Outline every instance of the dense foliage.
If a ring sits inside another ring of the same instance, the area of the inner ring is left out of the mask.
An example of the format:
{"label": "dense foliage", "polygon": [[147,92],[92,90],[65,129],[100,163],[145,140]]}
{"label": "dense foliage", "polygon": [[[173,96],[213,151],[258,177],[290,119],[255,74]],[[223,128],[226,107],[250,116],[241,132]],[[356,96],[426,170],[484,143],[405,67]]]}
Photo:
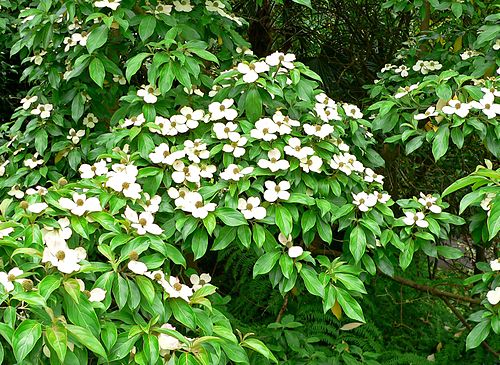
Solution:
{"label": "dense foliage", "polygon": [[[400,364],[468,362],[494,363],[500,349],[500,270],[498,238],[500,219],[499,123],[500,25],[499,5],[478,1],[359,1],[340,17],[345,1],[272,1],[240,2],[185,0],[169,2],[120,0],[26,1],[0,0],[0,45],[0,73],[6,94],[0,129],[0,363],[100,364],[270,364]],[[331,59],[354,65],[333,73]],[[397,181],[400,167],[408,168],[406,182]],[[349,48],[348,41],[356,31],[359,26],[358,44]],[[392,38],[383,32],[397,18]],[[372,27],[367,14],[378,14],[380,20]],[[365,22],[352,22],[366,9]],[[339,49],[350,49],[343,60]],[[258,24],[259,14],[267,20]]]}

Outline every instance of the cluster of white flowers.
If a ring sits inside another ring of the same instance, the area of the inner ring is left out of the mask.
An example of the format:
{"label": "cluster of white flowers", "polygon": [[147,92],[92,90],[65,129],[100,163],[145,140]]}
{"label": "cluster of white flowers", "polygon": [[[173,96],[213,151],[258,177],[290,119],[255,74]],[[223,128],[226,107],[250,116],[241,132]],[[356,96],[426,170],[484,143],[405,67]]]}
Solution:
{"label": "cluster of white flowers", "polygon": [[422,60],[418,60],[414,66],[412,68],[414,71],[419,72],[424,75],[428,74],[430,70],[431,71],[439,70],[442,68],[442,64],[441,64],[437,61],[432,60],[428,61]]}
{"label": "cluster of white flowers", "polygon": [[138,171],[137,167],[132,164],[113,164],[111,170],[106,173],[107,179],[105,186],[110,188],[117,192],[121,192],[124,196],[133,199],[140,199],[142,190],[142,187],[136,182]]}
{"label": "cluster of white flowers", "polygon": [[171,187],[168,191],[169,197],[174,200],[175,206],[185,212],[191,213],[193,217],[202,219],[206,218],[209,212],[213,212],[216,207],[216,203],[204,203],[202,195],[195,191],[191,191],[186,188],[180,188],[178,191],[175,187]]}
{"label": "cluster of white flowers", "polygon": [[42,262],[45,263],[49,263],[63,273],[69,274],[80,270],[80,262],[86,258],[86,250],[82,247],[78,247],[74,249],[69,248],[66,241],[71,237],[72,231],[70,227],[70,223],[68,218],[62,218],[58,220],[59,228],[56,228],[48,226],[42,228],[42,236],[45,246],[43,253]]}

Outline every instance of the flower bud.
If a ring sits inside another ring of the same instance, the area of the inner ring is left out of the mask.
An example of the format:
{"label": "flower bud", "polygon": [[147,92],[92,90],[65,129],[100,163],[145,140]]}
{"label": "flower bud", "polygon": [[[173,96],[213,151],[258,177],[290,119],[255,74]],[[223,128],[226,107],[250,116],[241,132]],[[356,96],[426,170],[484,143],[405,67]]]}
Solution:
{"label": "flower bud", "polygon": [[28,202],[23,200],[23,201],[20,202],[20,204],[21,208],[26,210],[28,208],[29,204]]}
{"label": "flower bud", "polygon": [[61,186],[63,186],[67,184],[68,182],[66,178],[62,177],[58,180],[58,184]]}

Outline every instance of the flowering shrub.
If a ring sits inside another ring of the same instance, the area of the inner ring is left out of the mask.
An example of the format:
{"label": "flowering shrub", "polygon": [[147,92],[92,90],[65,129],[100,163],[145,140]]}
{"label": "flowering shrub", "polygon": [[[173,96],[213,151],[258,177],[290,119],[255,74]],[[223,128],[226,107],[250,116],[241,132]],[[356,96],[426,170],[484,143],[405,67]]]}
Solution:
{"label": "flowering shrub", "polygon": [[[384,177],[373,170],[384,164],[375,149],[369,122],[357,105],[333,101],[320,88],[320,78],[290,53],[277,52],[257,60],[237,30],[245,21],[232,14],[229,2],[177,0],[171,4],[106,0],[91,2],[38,2],[20,12],[17,38],[10,52],[21,55],[27,65],[22,76],[33,85],[5,128],[0,169],[2,265],[0,275],[1,333],[0,359],[10,363],[49,358],[51,363],[224,364],[279,360],[254,333],[241,334],[224,311],[225,298],[212,283],[212,275],[197,269],[210,252],[239,247],[256,253],[252,276],[265,275],[284,297],[298,288],[320,298],[325,313],[331,310],[360,322],[365,321],[361,305],[367,279],[381,272],[392,276],[398,265],[405,270],[419,251],[433,257],[460,258],[462,251],[442,244],[452,225],[463,225],[464,219],[444,211],[449,206],[436,194],[395,201],[384,190]],[[492,310],[488,324],[497,333],[498,313]],[[342,256],[333,260],[324,254],[331,249],[342,249]],[[491,238],[498,232],[497,216],[492,212],[493,225]],[[496,293],[486,295],[493,306]],[[482,98],[475,107],[483,106],[488,100]]]}

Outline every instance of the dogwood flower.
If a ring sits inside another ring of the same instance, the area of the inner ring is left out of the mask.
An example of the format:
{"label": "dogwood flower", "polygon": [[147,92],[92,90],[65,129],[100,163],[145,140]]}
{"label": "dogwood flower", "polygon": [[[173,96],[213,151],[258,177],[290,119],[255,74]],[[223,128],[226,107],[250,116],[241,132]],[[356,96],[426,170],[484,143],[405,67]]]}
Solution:
{"label": "dogwood flower", "polygon": [[497,259],[490,261],[490,266],[492,271],[500,271],[500,258],[497,258]]}
{"label": "dogwood flower", "polygon": [[259,78],[259,74],[269,71],[269,66],[267,63],[260,61],[261,62],[246,63],[242,62],[238,64],[237,69],[239,72],[243,74],[243,81],[247,83],[253,83]]}
{"label": "dogwood flower", "polygon": [[126,197],[134,199],[140,199],[140,194],[142,190],[141,186],[136,182],[137,170],[136,166],[130,165],[117,165],[119,166],[112,165],[113,171],[107,172],[108,179],[105,184],[105,186],[122,193]]}
{"label": "dogwood flower", "polygon": [[277,135],[278,129],[277,125],[274,123],[272,119],[268,118],[261,118],[255,122],[255,128],[250,131],[250,134],[252,138],[258,139],[266,141],[271,141],[277,139]]}
{"label": "dogwood flower", "polygon": [[177,277],[170,276],[164,287],[165,291],[169,294],[170,298],[180,298],[189,303],[189,299],[193,294],[193,289],[186,285],[181,283]]}
{"label": "dogwood flower", "polygon": [[489,93],[485,94],[484,94],[483,98],[478,101],[473,101],[469,104],[474,108],[479,109],[490,119],[494,118],[497,116],[495,115],[500,115],[500,104],[494,104],[494,100],[495,98],[494,94]]}
{"label": "dogwood flower", "polygon": [[302,159],[300,159],[300,166],[304,172],[315,172],[319,173],[323,164],[323,161],[319,156],[313,155],[306,157]]}
{"label": "dogwood flower", "polygon": [[372,195],[376,197],[378,202],[384,204],[388,202],[391,197],[389,194],[376,191],[373,191]]}
{"label": "dogwood flower", "polygon": [[10,196],[13,196],[18,199],[22,199],[24,197],[25,193],[21,190],[20,189],[18,184],[17,184],[13,186],[12,186],[8,193],[6,193]]}
{"label": "dogwood flower", "polygon": [[285,54],[280,52],[276,52],[266,57],[265,62],[270,66],[277,66],[279,65],[287,69],[294,69],[295,67],[294,62],[296,58],[294,54]]}
{"label": "dogwood flower", "polygon": [[293,243],[292,236],[290,235],[287,237],[280,232],[278,236],[278,241],[283,245],[288,248],[288,254],[290,258],[296,258],[303,254],[303,248],[299,246],[294,246]]}
{"label": "dogwood flower", "polygon": [[39,104],[36,108],[31,110],[31,114],[40,116],[40,118],[45,119],[51,116],[51,112],[53,109],[53,105],[51,104]]}
{"label": "dogwood flower", "polygon": [[176,11],[183,12],[190,12],[193,10],[194,6],[192,5],[191,4],[189,0],[177,0],[172,2]]}
{"label": "dogwood flower", "polygon": [[226,143],[223,147],[223,151],[228,153],[232,153],[234,157],[240,157],[244,155],[245,153],[245,149],[244,147],[248,141],[246,137],[242,137],[238,134],[240,133],[236,133],[231,135],[230,139],[230,143]]}
{"label": "dogwood flower", "polygon": [[426,119],[430,117],[433,117],[438,115],[438,112],[436,111],[434,106],[430,106],[424,113],[421,113],[414,116],[414,119],[417,120],[421,120]]}
{"label": "dogwood flower", "polygon": [[89,113],[86,117],[83,118],[83,125],[89,128],[93,128],[98,122],[98,120],[93,113]]}
{"label": "dogwood flower", "polygon": [[34,188],[28,188],[26,191],[26,195],[34,195],[39,194],[37,195],[43,196],[47,194],[48,190],[47,188],[41,186],[37,186]]}
{"label": "dogwood flower", "polygon": [[283,135],[290,134],[292,130],[291,127],[295,127],[300,126],[300,122],[296,120],[292,119],[288,116],[284,115],[283,114],[279,109],[278,111],[276,111],[272,118],[277,127],[277,130],[280,135]]}
{"label": "dogwood flower", "polygon": [[196,274],[192,274],[190,277],[190,281],[192,285],[193,290],[196,291],[200,289],[207,284],[211,283],[211,276],[207,273],[203,273],[199,276]]}
{"label": "dogwood flower", "polygon": [[398,67],[394,70],[397,74],[398,73],[403,77],[407,77],[408,75],[408,67],[404,65],[402,65]]}
{"label": "dogwood flower", "polygon": [[279,150],[275,148],[271,150],[267,153],[269,160],[261,159],[257,163],[259,167],[264,168],[270,169],[272,173],[280,170],[289,170],[290,164],[286,159],[280,160],[281,154]]}
{"label": "dogwood flower", "polygon": [[344,103],[343,106],[343,108],[347,116],[349,116],[355,119],[360,119],[364,116],[363,115],[358,107],[355,105]]}
{"label": "dogwood flower", "polygon": [[15,289],[14,288],[14,282],[21,282],[23,281],[16,278],[20,276],[24,273],[22,269],[20,269],[16,267],[7,272],[0,272],[0,283],[4,288],[6,292],[10,292]]}
{"label": "dogwood flower", "polygon": [[339,121],[343,118],[338,114],[338,110],[336,105],[333,107],[326,107],[322,104],[316,104],[315,109],[314,109],[316,113],[321,120],[326,123],[332,120],[336,120]]}
{"label": "dogwood flower", "polygon": [[415,213],[411,212],[404,212],[405,216],[406,216],[403,220],[403,221],[406,225],[411,226],[416,225],[422,228],[426,228],[430,225],[429,224],[425,219],[425,217],[424,213],[420,212]]}
{"label": "dogwood flower", "polygon": [[[168,352],[177,350],[182,348],[182,344],[178,339],[174,337],[164,333],[160,333],[158,336],[158,344],[163,357],[167,354],[163,353],[164,352]],[[161,328],[163,328],[171,330],[176,330],[176,328],[170,324],[166,323],[161,326]]]}
{"label": "dogwood flower", "polygon": [[186,181],[197,183],[200,181],[200,169],[197,164],[193,164],[186,166],[183,161],[178,160],[173,163],[173,167],[175,171],[172,174],[172,178],[174,182],[178,183],[182,183]]}
{"label": "dogwood flower", "polygon": [[151,161],[156,164],[160,164],[173,165],[175,161],[182,159],[185,155],[185,151],[181,150],[173,152],[171,152],[169,146],[165,143],[161,143],[159,146],[155,147],[154,151],[149,154],[148,156]]}
{"label": "dogwood flower", "polygon": [[210,179],[213,178],[214,173],[218,170],[217,169],[215,165],[200,164],[199,166],[200,170],[200,175],[201,177]]}
{"label": "dogwood flower", "polygon": [[121,85],[126,85],[127,81],[125,77],[121,75],[113,75],[112,80],[117,83]]}
{"label": "dogwood flower", "polygon": [[418,199],[418,201],[424,208],[429,210],[434,213],[441,213],[442,209],[442,208],[434,203],[438,200],[430,194],[426,195],[424,195],[421,191],[420,193],[420,197],[422,197]]}
{"label": "dogwood flower", "polygon": [[34,203],[29,205],[27,209],[29,212],[37,214],[41,213],[41,212],[47,208],[48,208],[48,205],[46,203],[42,202],[40,203]]}
{"label": "dogwood flower", "polygon": [[364,180],[367,182],[376,182],[382,184],[383,184],[383,182],[384,176],[380,175],[376,173],[370,168],[366,168],[364,172],[365,175]]}
{"label": "dogwood flower", "polygon": [[71,37],[75,44],[80,44],[80,46],[85,47],[86,45],[89,34],[86,32],[83,32],[79,33],[73,33]]}
{"label": "dogwood flower", "polygon": [[137,92],[137,96],[142,97],[144,101],[145,102],[149,104],[153,104],[157,102],[157,97],[161,94],[159,89],[154,86],[149,84],[150,85],[142,85],[140,89]]}
{"label": "dogwood flower", "polygon": [[195,139],[194,141],[188,140],[184,140],[184,151],[188,159],[192,162],[196,163],[200,163],[202,159],[207,159],[210,157],[210,153],[207,149],[207,144],[203,143],[201,139]]}
{"label": "dogwood flower", "polygon": [[148,267],[143,262],[136,260],[130,260],[127,265],[128,269],[132,271],[134,273],[138,275],[145,275],[148,271]]}
{"label": "dogwood flower", "polygon": [[257,197],[249,197],[248,199],[240,198],[238,200],[238,208],[246,219],[264,219],[267,213],[265,208],[260,205],[260,199]]}
{"label": "dogwood flower", "polygon": [[489,88],[483,87],[482,86],[481,91],[485,94],[492,94],[497,97],[500,97],[500,90],[498,90],[494,87],[493,86]]}
{"label": "dogwood flower", "polygon": [[180,109],[180,113],[184,116],[186,120],[186,124],[189,129],[194,129],[198,127],[199,123],[199,121],[203,121],[204,114],[203,110],[193,110],[191,107],[185,106]]}
{"label": "dogwood flower", "polygon": [[99,288],[93,288],[89,293],[88,301],[89,300],[91,302],[101,302],[105,299],[107,291],[103,289]]}
{"label": "dogwood flower", "polygon": [[395,95],[394,97],[397,99],[401,98],[409,93],[414,90],[418,88],[419,84],[420,83],[415,83],[417,84],[409,85],[411,86],[400,87],[398,91]]}
{"label": "dogwood flower", "polygon": [[357,205],[359,210],[363,212],[367,212],[371,207],[375,206],[378,200],[377,198],[378,197],[373,194],[368,194],[365,192],[361,192],[357,194],[352,193],[353,199],[353,204]]}
{"label": "dogwood flower", "polygon": [[208,107],[209,111],[211,115],[210,120],[216,120],[225,119],[229,121],[233,120],[238,116],[238,112],[230,107],[234,104],[234,99],[223,99],[222,103],[216,102],[211,103]]}
{"label": "dogwood flower", "polygon": [[143,212],[138,215],[134,210],[127,206],[124,213],[126,219],[127,219],[132,223],[131,227],[135,228],[139,235],[143,235],[147,233],[150,233],[154,235],[160,235],[163,231],[158,225],[154,223],[154,216],[149,212]]}
{"label": "dogwood flower", "polygon": [[307,146],[302,148],[300,139],[295,137],[291,137],[287,142],[287,146],[284,147],[284,152],[288,155],[295,157],[300,160],[306,158],[310,155],[314,155],[314,150],[310,147]]}
{"label": "dogwood flower", "polygon": [[68,274],[78,271],[81,267],[79,263],[86,258],[86,250],[80,247],[76,249],[70,249],[65,242],[56,242],[51,244],[47,243],[47,247],[44,249],[42,257],[42,263],[49,262],[61,272]]}
{"label": "dogwood flower", "polygon": [[334,100],[333,100],[324,93],[321,93],[315,96],[316,101],[324,107],[336,108],[336,104]]}
{"label": "dogwood flower", "polygon": [[467,50],[462,53],[461,54],[460,56],[462,60],[466,60],[470,58],[475,57],[479,55],[480,55],[480,53],[476,51],[472,50]]}
{"label": "dogwood flower", "polygon": [[107,165],[105,160],[101,160],[97,162],[96,162],[92,165],[86,164],[82,164],[79,168],[79,170],[81,174],[81,178],[92,178],[96,176],[100,176],[105,175],[108,171]]}
{"label": "dogwood flower", "polygon": [[58,222],[60,228],[57,228],[49,226],[45,226],[41,229],[42,237],[44,244],[49,246],[55,244],[63,245],[72,235],[72,230],[70,226],[70,222],[68,218],[64,217],[59,219]]}
{"label": "dogwood flower", "polygon": [[99,8],[105,8],[105,7],[109,8],[113,10],[116,10],[120,4],[121,0],[102,0],[94,2],[94,5]]}
{"label": "dogwood flower", "polygon": [[238,181],[246,175],[247,175],[253,172],[253,167],[249,167],[241,168],[235,164],[230,164],[222,173],[221,171],[220,177],[224,180],[229,180]]}
{"label": "dogwood flower", "polygon": [[273,181],[269,180],[265,182],[265,186],[267,190],[264,193],[264,199],[269,202],[274,202],[278,200],[278,199],[287,201],[290,197],[290,192],[288,192],[291,186],[288,181],[282,181],[277,184]]}
{"label": "dogwood flower", "polygon": [[65,209],[70,210],[73,215],[81,216],[88,212],[97,212],[102,210],[99,199],[96,197],[87,198],[85,194],[79,194],[75,192],[72,197],[72,200],[68,198],[63,197],[59,199],[59,204]]}
{"label": "dogwood flower", "polygon": [[332,125],[328,124],[324,124],[320,125],[320,124],[313,125],[305,123],[303,127],[306,134],[309,135],[315,136],[319,138],[323,139],[330,135],[334,131],[334,127]]}
{"label": "dogwood flower", "polygon": [[153,214],[157,212],[158,212],[161,201],[161,196],[157,195],[155,195],[151,197],[148,193],[143,193],[144,195],[144,201],[139,203],[144,209],[145,211],[150,213]]}
{"label": "dogwood flower", "polygon": [[131,126],[140,126],[145,123],[145,118],[143,114],[142,113],[138,115],[130,117],[131,118],[126,118],[122,124],[121,125],[122,128],[125,128]]}
{"label": "dogwood flower", "polygon": [[71,128],[67,137],[67,139],[71,140],[73,144],[75,144],[79,143],[81,136],[82,138],[85,134],[85,130],[79,130],[77,131],[73,128]]}
{"label": "dogwood flower", "polygon": [[38,100],[38,96],[34,95],[36,96],[30,96],[32,97],[26,96],[26,97],[21,99],[22,108],[25,110],[28,110],[31,106],[34,103]]}
{"label": "dogwood flower", "polygon": [[480,203],[481,208],[489,213],[489,212],[491,209],[491,205],[492,201],[496,196],[496,194],[494,193],[486,193],[484,197]]}
{"label": "dogwood flower", "polygon": [[495,305],[499,303],[500,301],[500,285],[493,290],[488,291],[486,296],[488,301],[491,305]]}
{"label": "dogwood flower", "polygon": [[213,1],[207,0],[205,3],[206,9],[211,12],[216,12],[220,14],[220,11],[225,8],[225,5],[220,1],[216,1],[218,0]]}
{"label": "dogwood flower", "polygon": [[0,229],[0,239],[5,237],[9,235],[14,231],[14,228],[10,227],[6,227],[8,228]]}
{"label": "dogwood flower", "polygon": [[213,128],[213,130],[216,136],[216,138],[220,140],[225,139],[231,139],[231,137],[236,138],[239,136],[239,133],[235,132],[238,126],[234,123],[233,122],[223,123],[217,122],[219,123],[214,123]]}
{"label": "dogwood flower", "polygon": [[466,103],[463,103],[458,100],[450,100],[447,105],[442,108],[443,113],[450,115],[456,114],[462,118],[465,118],[468,114],[471,107],[471,105]]}

